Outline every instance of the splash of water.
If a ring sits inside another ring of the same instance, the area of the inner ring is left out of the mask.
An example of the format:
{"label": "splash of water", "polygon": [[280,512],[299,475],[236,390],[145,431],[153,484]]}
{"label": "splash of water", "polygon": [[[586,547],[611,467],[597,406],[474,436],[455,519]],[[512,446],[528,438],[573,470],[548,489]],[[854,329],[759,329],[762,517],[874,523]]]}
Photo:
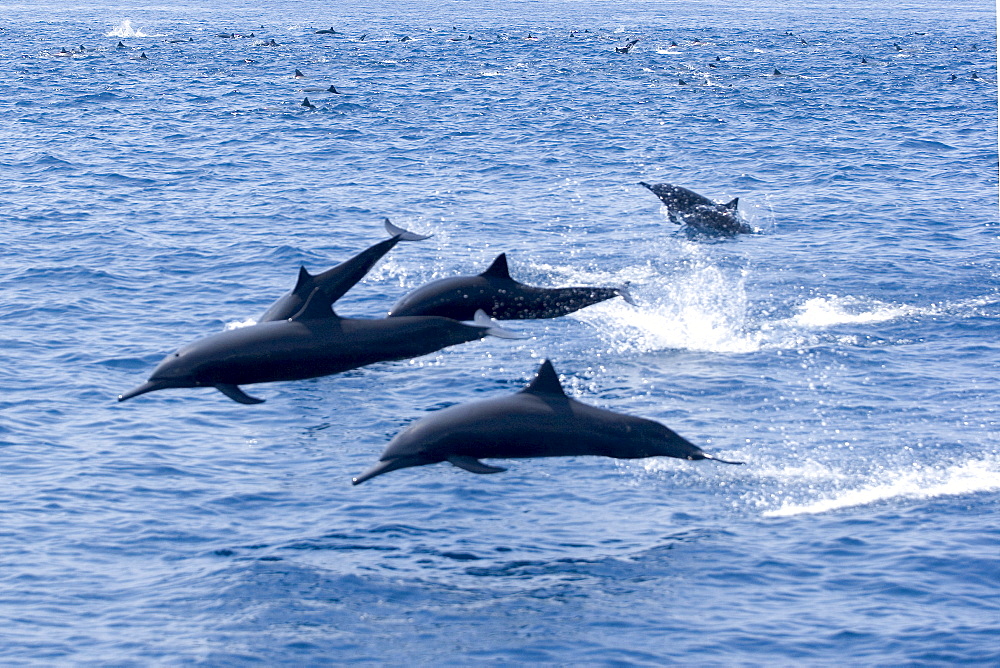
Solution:
{"label": "splash of water", "polygon": [[133,37],[146,37],[148,35],[140,30],[133,27],[130,20],[125,19],[117,26],[104,35],[111,37],[126,38]]}

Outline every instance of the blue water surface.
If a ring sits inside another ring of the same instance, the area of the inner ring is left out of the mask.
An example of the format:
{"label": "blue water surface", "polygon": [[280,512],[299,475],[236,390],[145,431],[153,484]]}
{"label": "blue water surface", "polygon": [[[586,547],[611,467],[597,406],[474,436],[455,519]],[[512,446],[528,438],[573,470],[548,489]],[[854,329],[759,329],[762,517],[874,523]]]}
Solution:
{"label": "blue water surface", "polygon": [[[988,2],[833,3],[525,2],[252,2],[64,3],[0,3],[2,226],[0,249],[0,533],[0,660],[6,665],[630,664],[995,664],[1000,662],[1000,294],[995,6]],[[498,252],[507,252],[514,277],[533,285],[631,285],[637,307],[616,299],[558,319],[510,323],[523,340],[490,339],[316,380],[247,387],[266,404],[240,406],[212,389],[166,390],[117,404],[116,395],[143,382],[166,353],[224,328],[249,325],[294,282],[299,265],[321,272],[385,237],[384,218],[432,238],[400,245],[336,305],[341,315],[378,318],[405,292],[435,278],[482,271]],[[397,432],[434,409],[517,391],[551,357],[570,395],[593,405],[662,421],[708,452],[747,464],[583,457],[504,461],[507,473],[479,477],[445,464],[403,470],[351,487]],[[677,183],[723,202],[739,196],[741,213],[762,232],[725,241],[694,236],[675,226],[640,181]],[[636,37],[640,43],[624,56],[613,49]]]}

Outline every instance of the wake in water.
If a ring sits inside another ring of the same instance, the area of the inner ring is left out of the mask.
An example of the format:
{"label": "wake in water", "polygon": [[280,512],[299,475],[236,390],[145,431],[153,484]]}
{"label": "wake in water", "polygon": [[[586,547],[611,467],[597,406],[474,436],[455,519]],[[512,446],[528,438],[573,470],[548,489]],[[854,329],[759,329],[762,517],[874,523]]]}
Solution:
{"label": "wake in water", "polygon": [[747,282],[753,278],[748,270],[721,266],[703,258],[694,258],[685,269],[653,276],[646,285],[632,287],[639,301],[638,309],[615,301],[601,304],[569,316],[592,325],[615,352],[651,352],[671,349],[727,353],[751,353],[769,349],[780,350],[800,349],[831,343],[857,345],[859,336],[848,333],[826,331],[843,326],[885,323],[905,318],[949,315],[956,317],[972,317],[994,300],[990,296],[922,306],[890,303],[867,297],[829,295],[811,298],[792,307],[792,316],[774,318],[753,316],[754,305],[747,293]]}
{"label": "wake in water", "polygon": [[[1000,490],[1000,459],[994,455],[978,459],[970,459],[961,463],[944,466],[929,466],[915,463],[909,468],[899,471],[879,471],[866,480],[846,484],[842,474],[820,467],[808,467],[804,470],[782,469],[780,476],[805,482],[807,489],[799,493],[793,493],[781,500],[779,507],[764,510],[763,517],[786,517],[804,514],[815,514],[896,499],[926,499]],[[765,507],[773,505],[773,498],[755,500],[754,505]],[[816,495],[814,490],[818,486],[835,488]]]}

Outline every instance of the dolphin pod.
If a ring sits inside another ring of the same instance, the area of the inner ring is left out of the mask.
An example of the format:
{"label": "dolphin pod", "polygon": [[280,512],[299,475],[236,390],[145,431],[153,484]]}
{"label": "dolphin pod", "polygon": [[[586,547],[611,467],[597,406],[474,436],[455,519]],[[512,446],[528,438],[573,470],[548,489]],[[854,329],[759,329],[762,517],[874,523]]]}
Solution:
{"label": "dolphin pod", "polygon": [[653,185],[643,182],[638,183],[655,194],[667,208],[670,220],[676,224],[686,225],[695,230],[709,234],[729,236],[742,233],[751,234],[755,232],[754,228],[740,218],[738,211],[739,197],[724,204],[719,204],[699,194],[685,188],[667,183],[662,183]]}
{"label": "dolphin pod", "polygon": [[629,303],[635,304],[626,288],[594,287],[543,288],[525,285],[511,278],[505,253],[501,253],[485,271],[478,275],[453,277],[434,281],[419,288],[400,299],[389,311],[388,316],[436,315],[462,320],[469,319],[475,311],[480,309],[500,320],[547,318],[555,318],[620,295]]}
{"label": "dolphin pod", "polygon": [[[144,383],[118,396],[118,402],[168,388],[212,387],[239,404],[256,404],[265,401],[247,394],[240,386],[267,382],[300,380],[330,375],[380,362],[412,358],[485,337],[522,338],[498,326],[491,316],[500,319],[554,318],[617,296],[634,304],[625,288],[599,287],[539,288],[514,281],[502,252],[482,274],[437,280],[403,297],[383,319],[344,318],[335,313],[332,305],[362,279],[399,241],[420,241],[429,237],[404,230],[385,219],[383,225],[390,236],[327,271],[314,275],[301,266],[295,286],[267,309],[255,325],[225,331],[194,341],[164,358]],[[632,459],[660,456],[741,464],[713,457],[660,423],[587,405],[566,395],[550,361],[546,360],[529,386],[514,395],[447,408],[417,421],[391,440],[377,464],[353,480],[354,485],[391,471],[445,461],[479,475],[507,470],[481,462],[483,458],[523,458],[590,455]],[[663,199],[669,210],[735,209],[738,199],[724,206],[677,186],[643,184]]]}
{"label": "dolphin pod", "polygon": [[513,395],[445,408],[415,422],[391,440],[376,465],[352,480],[354,486],[390,471],[446,461],[459,468],[478,474],[499,473],[507,469],[482,463],[482,458],[523,458],[594,455],[624,459],[634,459],[662,456],[691,460],[712,460],[730,464],[742,463],[723,460],[709,455],[659,422],[617,413],[585,404],[566,395],[551,362],[545,360],[532,383]]}
{"label": "dolphin pod", "polygon": [[362,319],[342,318],[333,311],[332,305],[365,275],[399,241],[417,241],[428,237],[403,230],[385,219],[385,228],[392,236],[316,277],[301,268],[296,286],[272,305],[256,325],[221,332],[190,344],[167,356],[154,370],[147,382],[119,396],[119,402],[160,389],[210,386],[239,403],[253,404],[263,401],[246,394],[239,385],[310,378],[333,374],[377,362],[405,359],[431,353],[446,347],[492,335],[504,338],[519,338],[514,334],[495,326],[485,313],[475,313],[471,324],[443,317],[421,316],[392,319]]}

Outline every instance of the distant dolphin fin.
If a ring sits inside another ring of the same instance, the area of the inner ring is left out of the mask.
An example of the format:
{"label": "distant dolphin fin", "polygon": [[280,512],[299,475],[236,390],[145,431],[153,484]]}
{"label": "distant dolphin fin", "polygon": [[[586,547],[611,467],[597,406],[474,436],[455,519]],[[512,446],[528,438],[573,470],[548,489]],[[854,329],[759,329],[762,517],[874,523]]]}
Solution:
{"label": "distant dolphin fin", "polygon": [[483,277],[511,279],[509,271],[506,254],[502,253],[497,256],[493,262],[485,271],[479,275]]}
{"label": "distant dolphin fin", "polygon": [[528,337],[526,335],[503,328],[482,309],[479,309],[475,312],[474,319],[471,324],[478,327],[486,328],[489,335],[500,338],[513,339],[523,339]]}
{"label": "distant dolphin fin", "polygon": [[118,396],[118,401],[121,402],[140,395],[168,387],[170,387],[170,385],[161,381],[148,381],[127,392]]}
{"label": "distant dolphin fin", "polygon": [[633,306],[637,306],[637,303],[632,295],[630,290],[631,284],[627,282],[619,288],[616,289],[619,296],[621,296],[625,302]]}
{"label": "distant dolphin fin", "polygon": [[386,231],[392,236],[394,237],[398,236],[400,241],[418,241],[426,239],[433,235],[420,235],[406,230],[395,225],[387,218],[385,218],[384,223]]}
{"label": "distant dolphin fin", "polygon": [[300,266],[300,268],[296,283],[292,291],[293,293],[298,294],[308,288],[311,290],[311,285],[313,281],[313,276],[306,270],[304,266]]}
{"label": "distant dolphin fin", "polygon": [[540,367],[535,377],[521,392],[540,394],[552,394],[562,396],[566,396],[557,374],[550,360],[545,359]]}
{"label": "distant dolphin fin", "polygon": [[263,403],[265,400],[249,396],[236,385],[232,384],[221,383],[214,386],[214,387],[231,399],[242,404],[256,404]]}
{"label": "distant dolphin fin", "polygon": [[315,288],[310,295],[301,309],[288,320],[292,321],[313,320],[319,319],[336,318],[339,317],[333,310],[328,298],[324,296],[322,288]]}
{"label": "distant dolphin fin", "polygon": [[493,466],[485,464],[474,457],[452,455],[445,460],[457,467],[476,474],[490,474],[503,472],[507,470],[506,468]]}
{"label": "distant dolphin fin", "polygon": [[705,454],[704,458],[709,460],[716,461],[722,463],[734,465],[742,465],[745,463],[741,461],[731,461],[722,459],[709,455]]}
{"label": "distant dolphin fin", "polygon": [[738,197],[723,205],[726,209],[734,210],[738,210],[739,199]]}

